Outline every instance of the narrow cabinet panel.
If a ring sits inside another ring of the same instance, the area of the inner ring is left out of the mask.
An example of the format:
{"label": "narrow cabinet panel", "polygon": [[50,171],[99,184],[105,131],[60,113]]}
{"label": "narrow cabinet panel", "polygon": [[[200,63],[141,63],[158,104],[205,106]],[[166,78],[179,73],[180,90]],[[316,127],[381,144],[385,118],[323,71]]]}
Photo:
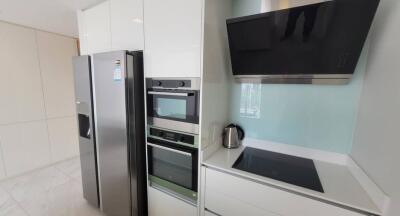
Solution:
{"label": "narrow cabinet panel", "polygon": [[78,10],[77,13],[78,26],[79,36],[79,54],[81,55],[85,55],[89,54],[88,50],[87,33],[85,17],[84,11]]}
{"label": "narrow cabinet panel", "polygon": [[145,43],[144,62],[145,60],[145,73],[147,77],[200,77],[201,63],[202,17],[202,0],[171,0],[167,1],[151,0],[144,0],[144,17],[145,23],[144,27]]}
{"label": "narrow cabinet panel", "polygon": [[143,0],[110,0],[111,27],[112,49],[115,50],[143,50],[144,46],[143,25]]}

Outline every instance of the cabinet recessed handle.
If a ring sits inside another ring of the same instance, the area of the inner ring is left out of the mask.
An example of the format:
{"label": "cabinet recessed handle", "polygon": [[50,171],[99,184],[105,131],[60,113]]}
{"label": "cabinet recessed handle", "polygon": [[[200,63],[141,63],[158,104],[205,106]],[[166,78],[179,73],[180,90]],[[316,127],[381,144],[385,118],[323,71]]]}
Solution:
{"label": "cabinet recessed handle", "polygon": [[178,150],[175,149],[162,146],[150,143],[147,143],[147,145],[153,147],[168,151],[176,153],[187,156],[193,156],[190,153]]}
{"label": "cabinet recessed handle", "polygon": [[163,92],[149,91],[148,94],[155,95],[160,95],[175,96],[190,96],[193,94],[191,93],[177,93],[167,92]]}

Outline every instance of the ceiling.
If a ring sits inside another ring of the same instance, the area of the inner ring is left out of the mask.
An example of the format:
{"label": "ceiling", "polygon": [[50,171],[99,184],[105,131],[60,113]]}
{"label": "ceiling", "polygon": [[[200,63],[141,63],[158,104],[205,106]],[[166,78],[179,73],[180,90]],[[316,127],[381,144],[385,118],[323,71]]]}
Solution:
{"label": "ceiling", "polygon": [[78,37],[78,31],[76,13],[77,9],[84,9],[104,1],[105,0],[0,0],[0,20],[1,20],[38,29],[74,37]]}

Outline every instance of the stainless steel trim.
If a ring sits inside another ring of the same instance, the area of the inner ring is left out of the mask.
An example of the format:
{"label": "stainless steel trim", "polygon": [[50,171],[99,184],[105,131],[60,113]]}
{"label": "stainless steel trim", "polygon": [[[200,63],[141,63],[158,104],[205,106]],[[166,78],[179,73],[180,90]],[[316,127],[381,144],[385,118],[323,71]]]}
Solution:
{"label": "stainless steel trim", "polygon": [[232,172],[226,171],[226,170],[204,164],[201,165],[205,167],[207,167],[206,168],[220,172],[240,178],[245,179],[254,183],[260,184],[277,189],[291,193],[297,195],[304,197],[321,202],[334,206],[358,213],[368,216],[379,216],[378,214],[369,212],[352,207],[326,200],[320,198],[305,194],[295,191],[282,187],[274,185],[261,181]]}
{"label": "stainless steel trim", "polygon": [[352,78],[353,75],[351,74],[292,74],[294,75],[286,74],[281,74],[279,75],[235,75],[235,78],[286,78],[290,79],[292,78],[296,78],[313,79],[311,78],[320,79],[318,78],[327,79],[341,79]]}
{"label": "stainless steel trim", "polygon": [[[270,1],[266,1],[269,3],[267,7],[261,7],[257,13],[264,13],[287,9],[297,7],[304,6],[312,4],[327,2],[332,1],[334,0],[310,0],[292,1],[288,1],[283,4],[279,2],[281,0],[268,0]],[[244,14],[247,15],[253,15],[251,14]],[[245,15],[240,15],[243,16]]]}
{"label": "stainless steel trim", "polygon": [[192,156],[191,154],[183,151],[177,150],[175,149],[162,146],[147,142],[147,145],[157,148],[162,149],[168,151],[174,152],[180,154],[188,156]]}
{"label": "stainless steel trim", "polygon": [[274,84],[306,84],[329,85],[343,85],[349,83],[353,75],[351,74],[298,74],[294,75],[234,75],[236,82],[243,83],[253,83]]}
{"label": "stainless steel trim", "polygon": [[186,96],[186,97],[190,95],[189,93],[179,93],[167,92],[163,92],[149,91],[148,94],[156,95],[160,95],[175,96],[184,96],[182,97]]}
{"label": "stainless steel trim", "polygon": [[164,119],[160,118],[156,118],[148,116],[148,125],[154,126],[162,128],[171,129],[171,130],[180,131],[197,135],[199,132],[199,125],[197,124],[190,123],[177,121],[173,120]]}
{"label": "stainless steel trim", "polygon": [[[187,78],[185,77],[167,77],[161,78],[163,77],[159,77],[155,78],[149,78],[152,80],[161,80],[159,81],[166,80],[190,80],[191,82],[191,87],[186,87],[172,88],[175,89],[192,90],[200,90],[201,84],[201,79],[198,77]],[[153,87],[149,87],[147,88],[160,89],[172,89],[170,88],[166,88],[154,86]]]}

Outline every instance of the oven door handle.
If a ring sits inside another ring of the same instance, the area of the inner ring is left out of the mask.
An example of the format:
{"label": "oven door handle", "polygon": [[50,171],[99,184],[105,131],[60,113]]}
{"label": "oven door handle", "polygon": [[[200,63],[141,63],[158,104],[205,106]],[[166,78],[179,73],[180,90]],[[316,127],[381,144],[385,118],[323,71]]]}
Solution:
{"label": "oven door handle", "polygon": [[148,146],[149,144],[149,146],[161,149],[168,151],[174,152],[180,154],[187,156],[192,156],[192,154],[187,152],[182,151],[170,148],[158,145],[150,143],[147,143]]}
{"label": "oven door handle", "polygon": [[148,94],[155,95],[159,95],[174,96],[180,96],[185,97],[193,95],[193,93],[179,93],[165,92],[149,91]]}

